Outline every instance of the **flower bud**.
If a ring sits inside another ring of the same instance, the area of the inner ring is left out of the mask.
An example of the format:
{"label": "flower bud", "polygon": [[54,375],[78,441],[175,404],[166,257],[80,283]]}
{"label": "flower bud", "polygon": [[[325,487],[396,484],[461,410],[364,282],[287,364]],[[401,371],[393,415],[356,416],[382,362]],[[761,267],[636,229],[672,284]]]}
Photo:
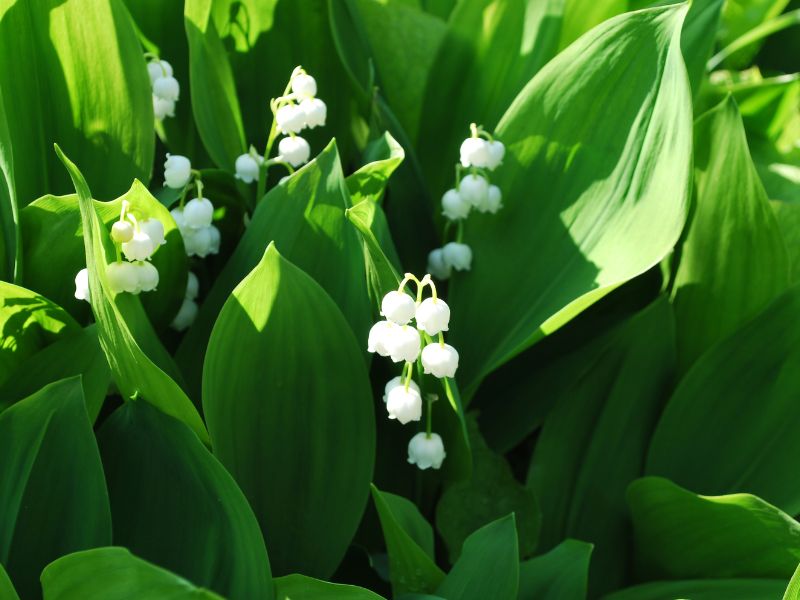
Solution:
{"label": "flower bud", "polygon": [[502,163],[505,153],[505,146],[500,142],[496,140],[488,143],[488,155],[487,168],[493,170]]}
{"label": "flower bud", "polygon": [[157,78],[153,84],[153,95],[158,98],[165,100],[174,102],[179,99],[180,87],[178,81],[171,76]]}
{"label": "flower bud", "polygon": [[206,198],[194,198],[185,204],[183,211],[183,215],[186,227],[190,228],[199,229],[207,227],[212,223],[214,208],[212,203]]}
{"label": "flower bud", "polygon": [[122,243],[130,241],[133,237],[134,233],[133,225],[129,221],[118,220],[112,225],[111,234],[112,240],[117,243]]}
{"label": "flower bud", "polygon": [[178,331],[183,331],[189,327],[194,321],[198,312],[198,306],[194,300],[187,298],[185,298],[178,312],[170,325],[174,329]]}
{"label": "flower bud", "polygon": [[191,164],[188,158],[178,155],[174,155],[166,154],[167,158],[164,164],[165,173],[164,171],[165,185],[174,189],[180,189],[187,185],[191,177]]}
{"label": "flower bud", "polygon": [[453,221],[466,218],[470,212],[471,204],[464,199],[455,189],[450,189],[442,196],[442,214],[448,219]]}
{"label": "flower bud", "polygon": [[502,193],[499,187],[495,185],[490,185],[488,190],[486,203],[484,212],[488,212],[494,214],[502,208]]}
{"label": "flower bud", "polygon": [[[383,400],[386,404],[388,398],[388,394],[396,387],[400,386],[404,386],[404,382],[402,376],[397,376],[393,378],[386,384],[384,393]],[[409,388],[414,390],[418,393],[420,393],[420,389],[416,382],[415,383],[412,379],[409,383]]]}
{"label": "flower bud", "polygon": [[388,321],[379,321],[373,325],[369,332],[368,341],[368,352],[374,353],[376,352],[381,356],[390,356],[391,343],[393,340],[393,331],[400,326]]}
{"label": "flower bud", "polygon": [[443,331],[448,331],[450,316],[450,311],[449,307],[445,301],[441,299],[426,298],[416,308],[416,312],[415,316],[418,329],[429,334],[430,336],[434,336]]}
{"label": "flower bud", "polygon": [[137,230],[134,234],[131,240],[121,245],[122,252],[127,260],[132,261],[142,261],[148,259],[153,253],[156,247],[150,237],[143,230]]}
{"label": "flower bud", "polygon": [[260,168],[260,161],[250,154],[242,154],[236,159],[235,164],[236,178],[248,184],[258,180]]}
{"label": "flower bud", "polygon": [[424,373],[433,375],[438,378],[448,377],[450,378],[454,377],[458,366],[459,358],[458,352],[453,347],[448,344],[441,344],[436,341],[425,346],[422,352],[421,357]]}
{"label": "flower bud", "polygon": [[411,421],[416,421],[420,420],[422,412],[422,399],[419,391],[409,386],[407,391],[404,385],[394,387],[387,396],[386,408],[390,419],[397,419],[401,424],[405,424]]}
{"label": "flower bud", "polygon": [[153,243],[154,249],[161,245],[167,244],[166,243],[164,227],[161,221],[155,218],[149,218],[139,222],[139,227],[144,233],[148,235]]}
{"label": "flower bud", "polygon": [[322,100],[315,98],[306,98],[299,104],[305,116],[305,120],[306,124],[310,129],[318,126],[324,126],[326,121],[327,111],[326,105]]}
{"label": "flower bud", "polygon": [[197,277],[193,272],[189,271],[187,274],[187,284],[185,294],[185,298],[191,300],[195,300],[199,293],[199,281]]}
{"label": "flower bud", "polygon": [[460,161],[463,167],[475,167],[482,168],[487,167],[490,159],[488,142],[482,138],[476,137],[470,137],[463,141],[460,148]]}
{"label": "flower bud", "polygon": [[447,280],[451,275],[452,267],[445,259],[443,249],[439,248],[432,251],[428,254],[427,271],[429,273],[439,280]]}
{"label": "flower bud", "polygon": [[152,263],[144,261],[140,261],[132,264],[136,267],[136,269],[138,280],[138,286],[140,291],[147,292],[155,290],[159,281],[159,274],[157,268]]}
{"label": "flower bud", "polygon": [[79,300],[90,301],[90,296],[88,276],[88,268],[83,268],[76,274],[75,281],[75,298]]}
{"label": "flower bud", "polygon": [[279,108],[276,112],[276,120],[278,131],[285,133],[299,133],[306,125],[306,118],[305,113],[298,105],[288,104]]}
{"label": "flower bud", "polygon": [[479,207],[485,204],[488,192],[489,185],[486,179],[479,175],[469,175],[463,177],[457,190],[463,199],[463,200],[476,207]]}
{"label": "flower bud", "polygon": [[403,292],[397,291],[391,291],[384,296],[381,305],[381,315],[387,319],[399,325],[405,325],[414,317],[415,311],[415,303],[413,299]]}
{"label": "flower bud", "polygon": [[404,325],[398,327],[391,332],[388,343],[389,355],[393,362],[415,362],[420,353],[420,344],[421,340],[419,332],[414,326]]}
{"label": "flower bud", "polygon": [[131,262],[116,262],[108,264],[106,268],[106,273],[111,290],[116,294],[123,292],[138,294],[140,290],[138,273],[136,267]]}
{"label": "flower bud", "polygon": [[163,99],[153,95],[153,105],[154,117],[158,120],[162,120],[167,117],[175,117],[175,102],[170,100]]}
{"label": "flower bud", "polygon": [[444,261],[448,265],[458,271],[470,270],[472,259],[472,251],[468,245],[456,242],[451,242],[442,247]]}
{"label": "flower bud", "polygon": [[299,96],[306,97],[314,97],[317,92],[317,85],[315,79],[311,76],[302,72],[294,77],[291,82],[291,88],[293,92]]}
{"label": "flower bud", "polygon": [[439,469],[446,455],[441,437],[435,433],[431,433],[429,438],[425,432],[420,432],[411,439],[408,446],[408,463],[416,465],[419,469],[424,470],[430,468]]}
{"label": "flower bud", "polygon": [[310,147],[307,141],[299,136],[293,137],[284,137],[279,143],[279,154],[281,159],[294,167],[298,167],[308,162],[310,155]]}

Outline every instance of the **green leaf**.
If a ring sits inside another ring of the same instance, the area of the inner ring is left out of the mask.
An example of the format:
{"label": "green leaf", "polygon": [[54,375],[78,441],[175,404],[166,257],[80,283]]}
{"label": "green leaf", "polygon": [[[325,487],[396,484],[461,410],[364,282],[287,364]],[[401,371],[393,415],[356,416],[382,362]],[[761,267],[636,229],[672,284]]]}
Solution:
{"label": "green leaf", "polygon": [[33,291],[8,283],[0,281],[0,360],[0,384],[8,380],[26,360],[44,347],[79,331],[80,327],[71,316],[53,302]]}
{"label": "green leaf", "polygon": [[354,586],[331,583],[311,578],[303,575],[295,574],[274,579],[276,593],[275,600],[382,600],[382,597],[366,589]]}
{"label": "green leaf", "polygon": [[[2,99],[9,139],[13,149],[13,181],[19,206],[24,206],[45,193],[66,193],[71,185],[50,149],[55,141],[86,167],[87,178],[95,182],[99,197],[113,197],[123,192],[134,178],[148,182],[154,154],[153,114],[151,89],[140,45],[130,16],[121,0],[74,0],[53,5],[49,3],[3,0],[0,4],[0,88],[14,93],[4,93]],[[25,57],[25,77],[19,77],[19,57]]]}
{"label": "green leaf", "polygon": [[54,559],[67,553],[111,542],[111,516],[100,457],[86,412],[80,379],[76,377],[48,385],[35,394],[0,413],[0,561],[5,567],[23,598],[41,598],[38,579],[42,568]]}
{"label": "green leaf", "polygon": [[[728,0],[725,4],[722,15],[722,23],[719,34],[719,41],[721,46],[727,46],[740,37],[764,22],[776,17],[780,14],[789,3],[789,0]],[[761,44],[756,44],[731,55],[726,64],[731,67],[738,68],[746,66],[759,50]]]}
{"label": "green leaf", "polygon": [[517,532],[513,513],[481,528],[470,535],[464,543],[461,556],[435,593],[451,600],[506,600],[517,597],[519,569]]}
{"label": "green leaf", "polygon": [[387,500],[382,492],[372,485],[371,489],[373,501],[377,510],[386,545],[389,561],[389,572],[394,596],[406,593],[427,592],[434,591],[444,579],[445,575],[438,567],[431,556],[412,535],[414,530],[409,531],[406,510],[396,515],[393,509],[392,500]]}
{"label": "green leaf", "polygon": [[796,600],[800,599],[800,565],[795,571],[791,579],[783,597],[783,600]]}
{"label": "green leaf", "polygon": [[390,177],[403,161],[405,157],[405,152],[400,144],[393,138],[388,131],[381,136],[375,139],[365,149],[364,156],[366,164],[346,178],[346,184],[350,194],[351,204],[356,205],[366,199],[376,203],[380,201],[384,193]]}
{"label": "green leaf", "polygon": [[279,254],[273,241],[254,270],[237,286],[225,304],[211,334],[203,372],[203,406],[216,455],[239,483],[261,524],[275,573],[300,571],[325,578],[334,572],[357,529],[367,500],[375,453],[375,431],[373,401],[361,349],[339,308],[319,284]]}
{"label": "green leaf", "polygon": [[800,556],[800,525],[788,515],[757,497],[749,494],[736,494],[721,496],[700,496],[686,490],[663,478],[647,477],[632,483],[628,491],[639,574],[649,579],[729,578],[734,577],[788,579],[795,570]]}
{"label": "green leaf", "polygon": [[618,588],[626,579],[630,531],[625,495],[629,483],[642,475],[651,433],[655,427],[673,380],[675,368],[675,338],[673,317],[669,302],[662,296],[646,309],[618,327],[608,337],[601,353],[591,353],[584,368],[564,391],[547,417],[537,442],[528,473],[528,482],[542,506],[542,546],[548,549],[567,537],[584,540],[595,545],[592,563],[592,596]]}
{"label": "green leaf", "polygon": [[387,492],[379,492],[381,499],[385,504],[397,525],[426,553],[431,560],[435,560],[433,529],[414,503],[400,496]]}
{"label": "green leaf", "polygon": [[685,372],[705,350],[732,333],[758,313],[788,286],[789,267],[787,253],[778,225],[748,151],[744,129],[734,100],[730,97],[698,120],[695,127],[695,172],[696,202],[675,278],[673,296],[677,327],[678,354],[681,371]]}
{"label": "green leaf", "polygon": [[273,598],[269,561],[257,521],[243,494],[229,474],[183,423],[164,414],[145,402],[131,401],[118,408],[103,425],[97,436],[108,484],[114,528],[114,541],[140,556],[231,599]]}
{"label": "green leaf", "polygon": [[777,299],[764,312],[703,356],[682,380],[666,407],[652,438],[645,473],[666,477],[687,488],[706,494],[722,494],[747,490],[793,514],[800,512],[800,491],[794,483],[796,468],[794,457],[800,452],[800,440],[795,432],[800,425],[796,404],[800,378],[796,366],[800,357],[800,325],[796,319],[800,306],[800,288],[795,286]]}
{"label": "green leaf", "polygon": [[96,326],[92,325],[47,346],[31,356],[16,367],[13,376],[0,385],[0,411],[32,394],[44,385],[66,378],[81,375],[87,410],[90,422],[94,423],[105,399],[111,380],[110,370],[104,354],[99,344]]}
{"label": "green leaf", "polygon": [[691,600],[776,600],[782,592],[786,584],[784,580],[760,579],[715,579],[711,580],[699,580],[656,582],[639,585],[616,592],[606,596],[603,600],[661,600],[677,598],[691,598]]}
{"label": "green leaf", "polygon": [[547,553],[540,556],[521,563],[519,573],[519,599],[558,600],[569,598],[577,600],[586,598],[592,545],[578,540],[566,539]]}
{"label": "green leaf", "polygon": [[671,250],[683,227],[688,199],[691,149],[691,114],[690,93],[680,53],[680,33],[686,5],[634,12],[609,20],[581,38],[541,70],[515,100],[499,124],[496,135],[507,145],[506,161],[495,176],[507,206],[496,215],[475,215],[467,222],[465,235],[475,254],[471,272],[454,276],[449,292],[454,324],[470,324],[452,328],[452,342],[461,352],[460,382],[470,396],[485,375],[568,320],[620,284],[650,269]]}
{"label": "green leaf", "polygon": [[21,238],[19,232],[19,222],[14,173],[12,144],[8,127],[6,110],[2,92],[0,90],[0,229],[2,233],[3,243],[0,247],[0,280],[9,280],[18,281],[21,274],[20,267],[21,257]]}
{"label": "green leaf", "polygon": [[53,562],[44,569],[41,578],[45,600],[140,600],[146,598],[150,600],[223,600],[220,596],[199,588],[182,578],[137,557],[124,548],[106,547],[69,554]]}
{"label": "green leaf", "polygon": [[[463,543],[471,533],[494,520],[513,512],[516,518],[521,556],[531,555],[535,549],[538,541],[541,517],[539,506],[535,494],[517,481],[505,459],[488,448],[482,437],[474,419],[468,419],[469,438],[472,451],[472,475],[467,480],[457,482],[447,487],[441,496],[436,508],[436,525],[447,546],[451,564],[455,563],[461,553]],[[452,458],[448,451],[448,461]]]}
{"label": "green leaf", "polygon": [[0,565],[0,597],[4,600],[19,600],[19,597],[1,563]]}
{"label": "green leaf", "polygon": [[284,256],[315,279],[342,310],[360,343],[365,349],[368,331],[371,324],[362,247],[358,235],[345,217],[348,196],[335,143],[331,143],[317,158],[300,170],[286,182],[273,188],[260,202],[239,244],[203,302],[197,319],[185,336],[175,358],[191,381],[199,380],[208,339],[217,316],[232,291],[261,260],[269,242],[274,241]]}
{"label": "green leaf", "polygon": [[[98,335],[115,381],[124,398],[129,399],[139,395],[167,414],[185,422],[206,444],[210,440],[202,420],[191,401],[175,381],[149,358],[137,342],[123,315],[122,308],[129,314],[133,307],[139,306],[134,297],[124,293],[116,295],[110,290],[106,273],[106,241],[109,233],[101,226],[87,183],[78,169],[56,146],[57,152],[72,178],[79,200],[85,250],[86,264],[89,271],[89,283],[92,309],[98,328]],[[133,324],[141,334],[144,325],[150,326],[145,317],[140,319],[138,315]],[[148,337],[158,344],[154,332],[150,328]]]}
{"label": "green leaf", "polygon": [[563,49],[596,26],[629,9],[628,4],[625,0],[610,0],[603,2],[593,2],[589,0],[563,0],[563,21],[559,43],[559,50]]}

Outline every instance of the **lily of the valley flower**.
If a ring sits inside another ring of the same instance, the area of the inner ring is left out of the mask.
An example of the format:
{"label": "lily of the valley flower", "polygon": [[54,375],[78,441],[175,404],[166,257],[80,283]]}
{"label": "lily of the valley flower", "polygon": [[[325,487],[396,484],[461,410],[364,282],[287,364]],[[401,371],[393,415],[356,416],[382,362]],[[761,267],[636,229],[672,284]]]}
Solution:
{"label": "lily of the valley flower", "polygon": [[425,470],[429,468],[439,469],[446,455],[441,437],[435,433],[428,434],[424,432],[420,432],[411,439],[408,446],[408,463],[416,465],[420,470]]}
{"label": "lily of the valley flower", "polygon": [[388,415],[390,419],[397,419],[401,424],[405,424],[411,421],[419,421],[422,414],[422,398],[418,390],[409,386],[408,389],[402,384],[391,389],[387,396],[386,405]]}
{"label": "lily of the valley flower", "polygon": [[459,354],[451,345],[438,342],[432,342],[423,349],[421,355],[421,360],[425,374],[431,374],[438,378],[448,377],[451,378],[455,376],[459,361]]}
{"label": "lily of the valley flower", "polygon": [[90,302],[90,297],[88,275],[88,269],[84,267],[77,274],[75,278],[75,291],[74,295],[76,299]]}
{"label": "lily of the valley flower", "polygon": [[416,306],[413,299],[405,293],[397,291],[391,291],[384,296],[381,307],[381,315],[398,325],[406,325],[415,315]]}
{"label": "lily of the valley flower", "polygon": [[442,332],[449,331],[450,309],[446,302],[439,298],[427,298],[420,303],[416,308],[415,316],[418,329],[426,333],[431,336],[435,336]]}
{"label": "lily of the valley flower", "polygon": [[248,153],[238,156],[235,163],[236,178],[248,184],[258,180],[260,168],[264,158],[254,153]]}
{"label": "lily of the valley flower", "polygon": [[473,205],[462,196],[456,189],[450,189],[442,196],[442,214],[448,219],[452,221],[460,220],[467,217]]}
{"label": "lily of the valley flower", "polygon": [[440,280],[446,280],[451,276],[452,270],[452,266],[445,260],[443,248],[439,248],[431,251],[428,256],[427,267],[427,271]]}
{"label": "lily of the valley flower", "polygon": [[307,141],[303,138],[299,136],[293,136],[281,139],[278,146],[279,158],[294,167],[298,167],[308,162],[310,155],[310,147]]}
{"label": "lily of the valley flower", "polygon": [[175,111],[175,104],[178,100],[180,95],[180,85],[173,75],[173,68],[167,61],[154,58],[147,63],[147,68],[152,90],[153,108],[155,118],[160,121],[167,117],[174,117]]}
{"label": "lily of the valley flower", "polygon": [[444,261],[455,270],[459,271],[470,270],[472,261],[472,252],[470,247],[466,244],[455,242],[451,242],[442,247]]}
{"label": "lily of the valley flower", "polygon": [[189,327],[194,321],[197,315],[199,309],[198,305],[195,301],[199,292],[199,282],[196,276],[193,272],[189,271],[187,275],[187,283],[184,300],[179,310],[170,325],[174,329],[178,331],[183,331]]}
{"label": "lily of the valley flower", "polygon": [[167,154],[167,158],[164,164],[164,177],[166,186],[175,189],[182,189],[188,184],[191,178],[191,162],[187,157]]}

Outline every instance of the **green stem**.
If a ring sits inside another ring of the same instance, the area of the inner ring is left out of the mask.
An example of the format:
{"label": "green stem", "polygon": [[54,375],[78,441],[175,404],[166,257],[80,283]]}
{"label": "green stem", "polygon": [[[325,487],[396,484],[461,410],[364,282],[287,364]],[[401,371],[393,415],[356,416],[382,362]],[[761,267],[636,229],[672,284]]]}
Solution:
{"label": "green stem", "polygon": [[403,369],[404,383],[405,391],[408,392],[413,372],[413,364],[410,362],[406,362]]}
{"label": "green stem", "polygon": [[736,52],[753,44],[771,35],[789,27],[800,24],[800,8],[778,16],[763,23],[752,29],[733,41],[710,59],[707,64],[707,70],[711,71],[717,67],[726,59]]}
{"label": "green stem", "polygon": [[433,402],[431,398],[427,398],[427,411],[426,434],[426,439],[430,439],[432,431],[432,408]]}
{"label": "green stem", "polygon": [[464,223],[463,219],[458,221],[457,229],[456,242],[458,243],[462,243],[464,231]]}

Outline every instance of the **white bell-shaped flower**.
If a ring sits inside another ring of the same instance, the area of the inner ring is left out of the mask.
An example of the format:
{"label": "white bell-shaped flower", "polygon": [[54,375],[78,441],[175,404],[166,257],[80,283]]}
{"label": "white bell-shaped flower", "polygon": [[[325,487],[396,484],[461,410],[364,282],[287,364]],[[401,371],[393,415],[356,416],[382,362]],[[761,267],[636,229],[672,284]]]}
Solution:
{"label": "white bell-shaped flower", "polygon": [[427,267],[426,271],[439,280],[446,280],[451,276],[452,268],[450,264],[444,259],[444,253],[442,247],[431,251],[428,256]]}
{"label": "white bell-shaped flower", "polygon": [[312,128],[325,125],[327,114],[327,108],[325,103],[321,100],[317,98],[305,98],[300,104],[300,108],[304,111],[306,125],[310,128]]}
{"label": "white bell-shaped flower", "polygon": [[419,391],[409,386],[408,391],[403,384],[392,389],[387,396],[386,408],[390,419],[397,419],[401,424],[405,424],[411,421],[416,421],[420,420],[422,413],[422,398]]}
{"label": "white bell-shaped flower", "polygon": [[147,292],[155,290],[159,281],[159,274],[157,269],[152,263],[145,261],[141,261],[133,263],[136,269],[139,284],[138,286],[140,291]]}
{"label": "white bell-shaped flower", "polygon": [[425,346],[422,352],[421,357],[424,373],[433,375],[438,378],[448,377],[451,378],[455,376],[459,361],[459,356],[457,350],[448,344],[442,344],[438,342],[433,342]]}
{"label": "white bell-shaped flower", "polygon": [[258,180],[261,161],[259,157],[255,157],[248,153],[240,155],[236,160],[235,163],[236,178],[248,184]]}
{"label": "white bell-shaped flower", "polygon": [[408,446],[408,463],[416,465],[419,469],[424,470],[430,468],[439,469],[446,456],[444,446],[441,437],[435,433],[431,433],[429,437],[425,432],[420,432],[411,439]]}
{"label": "white bell-shaped flower", "polygon": [[194,198],[185,204],[183,211],[183,216],[186,227],[190,228],[199,229],[207,227],[212,224],[214,208],[212,203],[206,198]]}
{"label": "white bell-shaped flower", "polygon": [[487,212],[493,214],[499,211],[502,207],[502,193],[499,187],[495,185],[490,185],[487,193],[487,197],[484,210],[481,212]]}
{"label": "white bell-shaped flower", "polygon": [[450,309],[446,302],[439,298],[427,298],[420,303],[416,308],[416,312],[415,316],[418,329],[432,336],[449,329]]}
{"label": "white bell-shaped flower", "polygon": [[466,201],[459,192],[454,189],[450,189],[442,196],[442,214],[448,219],[454,221],[466,218],[468,215],[472,206],[470,202]]}
{"label": "white bell-shaped flower", "polygon": [[461,145],[460,150],[460,161],[463,167],[472,167],[485,168],[489,164],[490,158],[488,142],[482,138],[476,137],[472,137],[464,140]]}
{"label": "white bell-shaped flower", "polygon": [[75,281],[75,298],[79,300],[90,301],[90,297],[88,275],[88,268],[83,268],[76,274]]}
{"label": "white bell-shaped flower", "polygon": [[137,267],[133,263],[121,261],[123,262],[114,262],[107,265],[106,269],[106,273],[111,290],[115,293],[127,292],[129,293],[138,294],[140,290],[139,285],[140,285]]}
{"label": "white bell-shaped flower", "polygon": [[[388,398],[388,394],[396,387],[405,385],[402,376],[396,376],[389,381],[385,386],[383,398],[384,403],[386,403]],[[416,382],[412,380],[408,383],[410,388],[416,390],[417,393],[421,393],[419,387]]]}
{"label": "white bell-shaped flower", "polygon": [[392,331],[389,341],[389,355],[393,362],[415,362],[420,353],[421,336],[415,327],[407,325],[402,325]]}
{"label": "white bell-shaped flower", "polygon": [[146,233],[150,238],[155,248],[166,243],[164,227],[162,222],[155,218],[149,218],[139,222],[140,229]]}
{"label": "white bell-shaped flower", "polygon": [[488,192],[489,186],[488,182],[483,176],[470,174],[462,178],[458,188],[458,192],[464,200],[476,208],[485,204]]}
{"label": "white bell-shaped flower", "polygon": [[218,254],[219,252],[221,240],[221,235],[219,230],[215,225],[211,225],[207,228],[209,237],[208,254]]}
{"label": "white bell-shaped flower", "polygon": [[111,234],[112,240],[117,243],[122,243],[130,241],[133,237],[134,233],[133,225],[129,221],[118,220],[112,225]]}
{"label": "white bell-shaped flower", "polygon": [[298,167],[308,162],[310,155],[310,146],[306,140],[298,136],[286,137],[280,140],[278,149],[281,160],[285,161],[294,167]]}
{"label": "white bell-shaped flower", "polygon": [[210,254],[218,254],[220,237],[218,229],[212,225],[198,229],[188,228],[182,232],[186,252],[188,256],[197,256],[203,259]]}
{"label": "white bell-shaped flower", "polygon": [[132,239],[125,243],[121,244],[122,251],[126,259],[130,261],[142,261],[148,259],[152,255],[155,250],[156,246],[151,238],[141,229],[134,232]]}
{"label": "white bell-shaped flower", "polygon": [[185,294],[185,298],[191,300],[195,300],[199,293],[199,281],[197,277],[193,272],[189,271],[187,274],[187,284]]}
{"label": "white bell-shaped flower", "polygon": [[377,353],[381,356],[389,356],[394,338],[394,331],[400,327],[394,323],[384,320],[374,324],[370,330],[368,337],[368,352]]}
{"label": "white bell-shaped flower", "polygon": [[153,60],[148,63],[147,68],[151,83],[152,86],[157,79],[164,77],[173,77],[173,69],[170,63],[164,60]]}
{"label": "white bell-shaped flower", "polygon": [[311,76],[305,73],[301,73],[292,78],[291,87],[293,92],[299,96],[308,98],[309,97],[314,97],[317,92],[317,85],[315,79]]}
{"label": "white bell-shaped flower", "polygon": [[153,95],[161,99],[174,102],[179,99],[180,89],[179,81],[171,76],[157,78],[153,84]]}
{"label": "white bell-shaped flower", "polygon": [[184,156],[166,154],[167,158],[164,164],[164,173],[165,185],[174,189],[180,189],[187,185],[191,177],[191,164],[188,158]]}
{"label": "white bell-shaped flower", "polygon": [[415,311],[415,302],[411,297],[403,292],[397,291],[391,291],[384,296],[381,305],[381,315],[385,317],[389,320],[399,325],[405,325],[414,317]]}
{"label": "white bell-shaped flower", "polygon": [[495,140],[490,142],[489,141],[487,147],[488,155],[487,168],[493,170],[499,166],[502,162],[505,154],[505,147],[500,141]]}
{"label": "white bell-shaped flower", "polygon": [[159,121],[164,119],[167,117],[175,117],[175,101],[163,99],[153,95],[153,105],[154,117]]}
{"label": "white bell-shaped flower", "polygon": [[450,242],[443,247],[443,258],[447,265],[458,271],[470,270],[472,259],[472,252],[470,247],[466,244],[455,242]]}
{"label": "white bell-shaped flower", "polygon": [[278,131],[285,133],[299,133],[306,125],[306,114],[300,106],[293,104],[287,104],[280,107],[276,112],[276,120]]}
{"label": "white bell-shaped flower", "polygon": [[185,298],[179,310],[170,325],[172,328],[178,331],[183,331],[189,327],[194,321],[198,312],[198,305],[193,299]]}

